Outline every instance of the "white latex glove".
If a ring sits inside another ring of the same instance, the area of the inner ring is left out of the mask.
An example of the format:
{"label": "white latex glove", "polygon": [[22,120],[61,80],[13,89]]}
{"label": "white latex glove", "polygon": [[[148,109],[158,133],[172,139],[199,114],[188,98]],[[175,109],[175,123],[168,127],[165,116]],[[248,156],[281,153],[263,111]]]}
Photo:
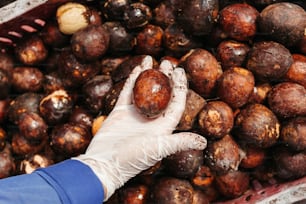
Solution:
{"label": "white latex glove", "polygon": [[121,187],[131,178],[135,176],[142,171],[147,169],[163,158],[176,152],[191,149],[203,150],[206,146],[206,139],[200,135],[185,132],[183,133],[172,134],[180,119],[185,107],[187,91],[187,81],[185,73],[182,68],[177,68],[173,71],[170,61],[163,62],[161,66],[163,72],[172,78],[173,84],[173,96],[164,114],[154,119],[148,119],[139,114],[132,103],[132,90],[137,76],[144,70],[152,68],[153,64],[153,60],[150,56],[146,56],[141,65],[135,67],[126,82],[114,108],[102,125],[98,132],[93,138],[85,154],[81,155],[76,158],[91,167],[100,180],[103,185],[105,193],[105,201],[114,193],[116,189]]}

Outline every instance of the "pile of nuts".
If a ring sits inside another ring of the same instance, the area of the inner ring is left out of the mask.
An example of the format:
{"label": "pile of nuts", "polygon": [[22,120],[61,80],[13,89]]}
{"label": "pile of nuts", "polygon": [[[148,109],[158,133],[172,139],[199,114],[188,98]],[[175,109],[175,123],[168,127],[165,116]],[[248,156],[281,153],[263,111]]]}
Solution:
{"label": "pile of nuts", "polygon": [[[189,88],[185,110],[175,132],[190,131],[203,135],[209,141],[205,151],[183,151],[165,158],[154,166],[138,175],[118,190],[106,203],[180,203],[201,204],[238,198],[257,183],[263,186],[290,181],[306,175],[306,16],[304,1],[264,0],[134,0],[84,0],[69,2],[59,6],[54,15],[41,30],[28,36],[13,48],[0,52],[0,178],[32,172],[35,168],[48,166],[84,152],[100,124],[112,110],[125,81],[134,67],[142,63],[145,56],[150,55],[154,60],[156,70],[164,60],[170,62],[174,69],[181,66],[187,73]],[[157,111],[147,107],[145,114],[152,117],[168,104],[160,102]],[[171,93],[167,80],[163,78],[166,88],[165,100],[169,99]]]}

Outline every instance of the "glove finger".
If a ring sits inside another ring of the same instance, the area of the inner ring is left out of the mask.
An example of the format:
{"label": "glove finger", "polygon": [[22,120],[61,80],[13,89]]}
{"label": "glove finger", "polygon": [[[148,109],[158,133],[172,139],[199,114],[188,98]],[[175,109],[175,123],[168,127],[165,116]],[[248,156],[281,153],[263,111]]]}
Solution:
{"label": "glove finger", "polygon": [[159,157],[162,158],[168,156],[177,152],[182,151],[193,149],[198,150],[203,150],[206,148],[207,144],[207,140],[202,136],[201,135],[189,132],[183,132],[174,134],[171,135],[161,136],[161,143],[162,147],[158,148],[161,150]]}
{"label": "glove finger", "polygon": [[119,96],[117,101],[116,106],[121,105],[130,105],[132,102],[132,92],[136,79],[142,71],[146,70],[147,69],[151,69],[153,66],[153,60],[151,56],[145,56],[143,60],[141,64],[141,65],[135,67],[126,81],[122,90]]}
{"label": "glove finger", "polygon": [[172,121],[171,127],[175,128],[179,122],[182,115],[185,109],[187,94],[188,90],[187,85],[187,80],[186,75],[184,69],[180,68],[175,68],[172,75],[173,85],[173,95],[171,100],[166,110],[165,111],[165,117],[161,120],[165,120],[166,123],[169,124],[169,121]]}
{"label": "glove finger", "polygon": [[168,60],[163,60],[162,62],[161,60],[160,67],[159,65],[160,71],[161,71],[170,78],[171,78],[171,76],[174,70],[172,63]]}

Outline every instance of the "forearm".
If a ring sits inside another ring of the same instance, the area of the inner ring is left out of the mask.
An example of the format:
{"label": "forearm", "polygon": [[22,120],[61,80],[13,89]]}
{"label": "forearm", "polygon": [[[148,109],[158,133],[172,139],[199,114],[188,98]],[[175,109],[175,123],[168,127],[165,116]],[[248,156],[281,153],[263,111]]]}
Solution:
{"label": "forearm", "polygon": [[68,160],[43,169],[39,169],[31,174],[20,175],[0,180],[0,203],[4,204],[9,203],[27,203],[62,204],[82,204],[87,203],[96,204],[102,204],[104,196],[102,184],[90,168],[81,162],[76,160]]}

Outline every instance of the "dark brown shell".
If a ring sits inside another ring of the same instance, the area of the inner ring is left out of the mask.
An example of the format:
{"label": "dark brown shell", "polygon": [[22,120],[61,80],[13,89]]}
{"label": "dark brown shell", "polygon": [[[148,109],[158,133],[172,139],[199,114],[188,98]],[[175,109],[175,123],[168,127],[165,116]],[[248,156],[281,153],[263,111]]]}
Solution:
{"label": "dark brown shell", "polygon": [[265,81],[276,81],[285,75],[289,68],[293,62],[292,56],[289,50],[283,45],[276,42],[270,41],[263,41],[254,43],[249,53],[247,61],[246,68],[253,72],[253,73],[258,80]]}
{"label": "dark brown shell", "polygon": [[276,85],[272,87],[272,88],[268,95],[268,103],[271,110],[278,116],[282,118],[289,118],[298,116],[302,116],[306,115],[306,89],[301,85],[296,83],[288,82],[284,82]]}
{"label": "dark brown shell", "polygon": [[261,34],[262,33],[269,36],[272,39],[285,45],[286,46],[291,47],[296,45],[302,40],[305,35],[306,21],[306,12],[302,7],[297,4],[288,2],[282,2],[278,3],[272,4],[266,7],[262,10],[258,19],[258,23]]}
{"label": "dark brown shell", "polygon": [[270,147],[276,143],[280,135],[280,124],[276,116],[270,109],[265,106],[261,104],[251,104],[240,111],[236,118],[235,123],[235,135],[239,137],[243,141],[250,144],[258,147],[265,148]]}

